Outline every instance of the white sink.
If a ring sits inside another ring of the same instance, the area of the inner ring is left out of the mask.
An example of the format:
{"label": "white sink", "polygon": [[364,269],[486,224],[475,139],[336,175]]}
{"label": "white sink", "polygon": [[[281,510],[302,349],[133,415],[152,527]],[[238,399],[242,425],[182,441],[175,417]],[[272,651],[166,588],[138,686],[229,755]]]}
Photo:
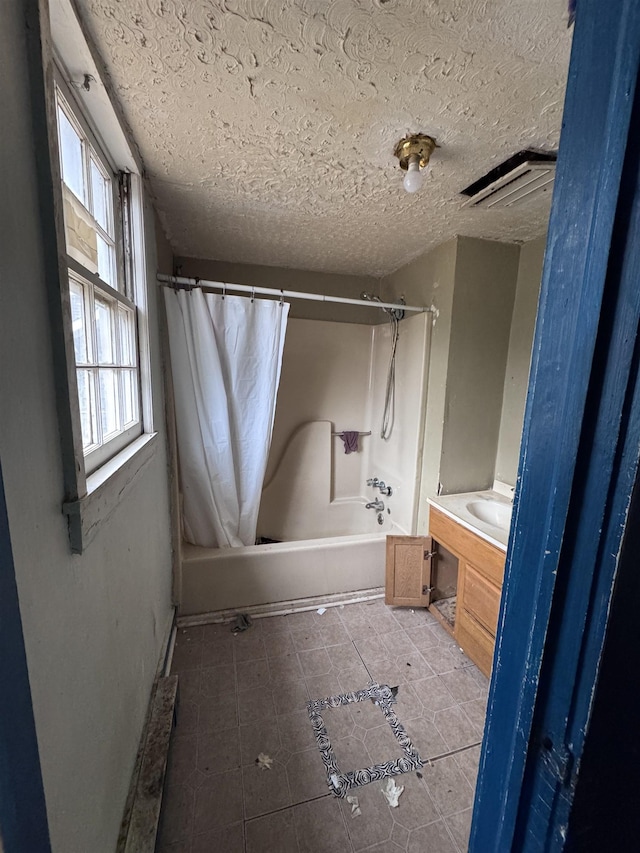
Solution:
{"label": "white sink", "polygon": [[483,522],[501,530],[508,532],[510,527],[512,506],[493,499],[486,499],[484,500],[475,500],[467,503],[467,510],[476,518]]}

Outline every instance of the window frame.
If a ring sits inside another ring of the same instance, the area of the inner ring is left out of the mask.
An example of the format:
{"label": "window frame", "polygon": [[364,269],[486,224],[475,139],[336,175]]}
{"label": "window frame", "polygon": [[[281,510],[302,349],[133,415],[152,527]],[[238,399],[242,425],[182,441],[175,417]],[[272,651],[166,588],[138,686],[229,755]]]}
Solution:
{"label": "window frame", "polygon": [[[49,0],[49,34],[42,44],[45,71],[43,93],[46,121],[39,121],[38,130],[48,139],[49,159],[41,164],[40,188],[45,220],[45,252],[51,260],[46,278],[50,301],[54,374],[59,423],[63,484],[62,511],[67,520],[71,553],[82,554],[136,483],[141,473],[160,450],[159,436],[155,429],[155,420],[162,421],[161,410],[155,411],[152,384],[149,309],[154,310],[156,296],[149,298],[152,285],[148,276],[147,231],[152,234],[142,177],[143,167],[136,150],[120,121],[109,81],[102,80],[93,49],[81,24],[72,0]],[[58,143],[55,86],[61,79],[63,83],[62,92],[73,90],[73,100],[84,126],[103,152],[108,152],[107,162],[111,170],[123,177],[119,191],[127,200],[122,266],[127,275],[126,298],[135,303],[138,348],[140,434],[93,471],[88,473],[83,450],[70,300],[69,261],[66,250],[62,180]]]}
{"label": "window frame", "polygon": [[[133,202],[128,178],[117,169],[104,144],[100,142],[82,108],[64,80],[61,66],[57,62],[54,74],[57,143],[59,155],[63,209],[65,191],[70,192],[91,218],[99,237],[113,246],[111,268],[116,288],[85,266],[70,252],[65,233],[65,250],[69,279],[69,300],[74,284],[82,289],[88,351],[94,355],[85,362],[79,362],[74,349],[74,361],[76,381],[84,370],[89,380],[88,394],[93,400],[91,407],[92,432],[98,440],[87,446],[81,438],[85,475],[91,475],[143,433],[142,380],[140,360],[138,305],[130,296],[135,296],[134,252],[131,245],[132,212],[129,208]],[[133,363],[125,365],[116,359],[111,365],[101,364],[96,354],[96,328],[95,313],[86,309],[95,307],[96,295],[115,306],[112,339],[114,352],[119,349],[117,316],[120,305],[133,316]],[[135,378],[131,401],[136,417],[124,423],[110,436],[104,436],[102,419],[105,411],[100,399],[99,379],[100,372],[110,370],[115,381],[114,411],[118,418],[125,409],[124,374],[133,369]],[[86,190],[81,199],[63,178],[63,161],[58,118],[59,109],[81,140],[83,185]],[[110,209],[113,234],[101,224],[94,211],[90,170],[93,163],[110,184]],[[83,422],[78,383],[78,404]]]}

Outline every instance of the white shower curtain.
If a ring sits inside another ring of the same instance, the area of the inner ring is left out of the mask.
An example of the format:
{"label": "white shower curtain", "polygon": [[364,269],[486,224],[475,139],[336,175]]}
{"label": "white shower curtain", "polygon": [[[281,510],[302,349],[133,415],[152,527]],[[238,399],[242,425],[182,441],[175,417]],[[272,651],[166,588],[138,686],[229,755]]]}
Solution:
{"label": "white shower curtain", "polygon": [[189,291],[165,290],[176,415],[178,449],[183,497],[183,524],[185,539],[194,544],[209,547],[234,547],[254,544],[261,493],[272,433],[289,305],[276,301],[204,293],[199,288]]}

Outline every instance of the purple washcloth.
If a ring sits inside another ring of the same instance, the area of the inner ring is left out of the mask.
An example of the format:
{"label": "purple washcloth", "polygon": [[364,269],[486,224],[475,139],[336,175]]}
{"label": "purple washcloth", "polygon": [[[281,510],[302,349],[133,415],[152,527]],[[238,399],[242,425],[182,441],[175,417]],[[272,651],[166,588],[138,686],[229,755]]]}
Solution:
{"label": "purple washcloth", "polygon": [[359,431],[343,431],[340,435],[344,444],[345,450],[345,454],[347,454],[358,451],[358,447]]}

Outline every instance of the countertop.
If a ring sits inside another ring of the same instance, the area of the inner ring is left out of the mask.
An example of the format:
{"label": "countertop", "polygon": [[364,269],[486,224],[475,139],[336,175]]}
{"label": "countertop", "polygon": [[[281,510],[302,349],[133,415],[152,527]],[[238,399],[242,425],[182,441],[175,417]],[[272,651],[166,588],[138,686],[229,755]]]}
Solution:
{"label": "countertop", "polygon": [[504,530],[477,518],[468,510],[467,505],[473,501],[488,500],[495,501],[508,507],[512,507],[512,501],[500,493],[492,489],[492,490],[479,491],[441,496],[428,499],[428,503],[439,510],[452,519],[498,548],[506,552],[509,535],[509,530]]}

